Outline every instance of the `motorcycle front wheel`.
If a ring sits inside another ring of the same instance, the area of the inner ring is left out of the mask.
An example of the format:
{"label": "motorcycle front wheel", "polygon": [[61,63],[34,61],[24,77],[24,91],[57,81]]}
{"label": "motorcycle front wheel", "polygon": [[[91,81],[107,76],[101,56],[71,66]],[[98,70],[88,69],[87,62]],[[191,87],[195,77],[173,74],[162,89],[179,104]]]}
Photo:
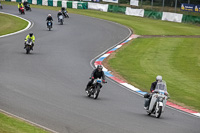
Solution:
{"label": "motorcycle front wheel", "polygon": [[100,91],[100,86],[97,86],[93,96],[94,99],[97,99]]}
{"label": "motorcycle front wheel", "polygon": [[30,46],[27,46],[26,50],[26,54],[29,54],[30,52]]}
{"label": "motorcycle front wheel", "polygon": [[159,118],[161,116],[162,110],[162,106],[158,106],[160,107],[156,107],[156,113],[155,111],[156,118]]}

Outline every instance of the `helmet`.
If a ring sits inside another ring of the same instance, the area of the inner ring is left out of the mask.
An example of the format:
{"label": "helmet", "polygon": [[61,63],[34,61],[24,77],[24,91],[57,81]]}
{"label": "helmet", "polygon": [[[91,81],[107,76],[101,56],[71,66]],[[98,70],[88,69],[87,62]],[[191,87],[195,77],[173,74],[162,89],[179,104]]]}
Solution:
{"label": "helmet", "polygon": [[48,14],[48,16],[51,16],[51,14]]}
{"label": "helmet", "polygon": [[21,5],[21,2],[19,2],[19,5]]}
{"label": "helmet", "polygon": [[98,65],[97,68],[98,70],[102,70],[103,69],[102,65]]}
{"label": "helmet", "polygon": [[33,36],[33,32],[31,32],[29,34],[31,38]]}
{"label": "helmet", "polygon": [[162,76],[158,75],[156,78],[157,81],[162,81]]}

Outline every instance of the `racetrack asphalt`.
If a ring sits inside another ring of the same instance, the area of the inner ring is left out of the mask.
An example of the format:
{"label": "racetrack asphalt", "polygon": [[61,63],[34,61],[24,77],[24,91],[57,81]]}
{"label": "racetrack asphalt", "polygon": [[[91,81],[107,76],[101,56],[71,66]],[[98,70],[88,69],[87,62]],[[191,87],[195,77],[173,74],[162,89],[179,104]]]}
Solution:
{"label": "racetrack asphalt", "polygon": [[[25,16],[18,13],[17,7],[5,5],[2,11],[18,15],[35,23],[32,29],[25,32],[0,39],[0,109],[1,109],[46,127],[61,133],[151,133],[200,133],[200,119],[168,108],[164,112],[159,119],[152,116],[148,116],[143,108],[144,100],[141,96],[139,96],[108,80],[108,83],[104,85],[97,100],[87,97],[84,91],[90,75],[93,70],[90,65],[90,61],[95,57],[107,49],[126,38],[131,32],[123,26],[102,20],[74,14],[70,14],[70,18],[65,20],[63,25],[59,25],[56,18],[57,12],[53,11],[38,9],[33,8],[33,12],[26,12]],[[32,30],[36,38],[34,50],[30,55],[25,55],[24,44],[24,37]],[[48,31],[45,19],[50,12],[54,19],[54,23],[52,31]]]}

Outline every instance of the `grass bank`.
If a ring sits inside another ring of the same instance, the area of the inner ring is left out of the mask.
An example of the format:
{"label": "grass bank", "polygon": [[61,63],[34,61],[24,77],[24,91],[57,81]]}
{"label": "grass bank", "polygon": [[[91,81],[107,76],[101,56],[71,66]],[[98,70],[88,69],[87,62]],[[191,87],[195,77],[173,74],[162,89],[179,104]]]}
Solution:
{"label": "grass bank", "polygon": [[15,16],[0,13],[0,36],[3,35],[11,33],[16,32],[23,29],[27,27],[28,23],[28,22],[17,17],[13,17]]}
{"label": "grass bank", "polygon": [[1,113],[0,114],[0,133],[48,133],[48,132],[44,130],[39,128],[26,123],[26,122],[10,117],[5,115]]}

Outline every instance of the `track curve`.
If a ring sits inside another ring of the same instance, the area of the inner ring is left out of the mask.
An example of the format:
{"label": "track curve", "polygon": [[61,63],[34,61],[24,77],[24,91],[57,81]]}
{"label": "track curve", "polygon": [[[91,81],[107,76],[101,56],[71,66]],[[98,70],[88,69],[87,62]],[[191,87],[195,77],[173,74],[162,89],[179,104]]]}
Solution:
{"label": "track curve", "polygon": [[[80,15],[70,14],[70,19],[67,19],[62,26],[57,24],[55,11],[51,11],[34,8],[32,12],[27,12],[23,17],[34,22],[33,28],[31,29],[36,37],[36,44],[31,55],[26,55],[23,49],[23,41],[28,31],[23,33],[0,39],[0,108],[4,110],[39,124],[62,133],[75,133],[79,132],[84,133],[142,133],[147,132],[151,133],[160,132],[167,133],[171,132],[182,133],[199,133],[200,129],[200,119],[182,114],[176,111],[167,108],[166,111],[160,119],[147,116],[143,108],[143,98],[126,90],[118,85],[110,82],[103,87],[98,100],[94,100],[86,97],[84,90],[92,69],[89,64],[92,59],[108,48],[122,40],[130,33],[128,29],[113,23]],[[48,13],[52,13],[54,20],[54,25],[52,31],[47,31],[45,19]],[[3,11],[18,15],[16,7],[5,5]]]}

